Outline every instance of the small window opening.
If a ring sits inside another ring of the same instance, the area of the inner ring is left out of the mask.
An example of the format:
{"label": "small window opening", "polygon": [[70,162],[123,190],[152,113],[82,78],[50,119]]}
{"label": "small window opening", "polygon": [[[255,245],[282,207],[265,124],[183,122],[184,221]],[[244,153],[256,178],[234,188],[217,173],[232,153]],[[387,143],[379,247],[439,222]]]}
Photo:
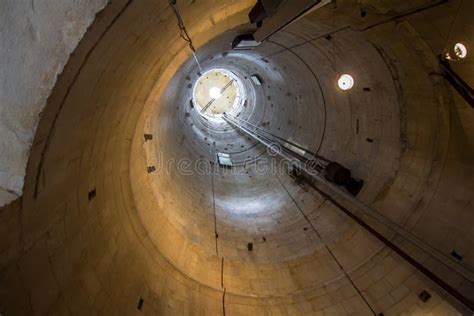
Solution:
{"label": "small window opening", "polygon": [[253,243],[248,243],[247,246],[248,251],[253,251]]}
{"label": "small window opening", "polygon": [[151,134],[144,134],[144,137],[145,141],[152,140],[153,139],[153,135]]}
{"label": "small window opening", "polygon": [[155,171],[157,169],[153,166],[151,166],[147,167],[148,174],[149,173],[151,173]]}
{"label": "small window opening", "polygon": [[418,295],[420,299],[422,302],[426,302],[431,298],[431,294],[425,290],[424,290]]}
{"label": "small window opening", "polygon": [[137,307],[137,309],[141,311],[142,310],[144,301],[143,298],[140,297]]}
{"label": "small window opening", "polygon": [[261,86],[263,82],[261,78],[258,74],[253,74],[255,75],[251,75],[251,79],[254,84],[260,86]]}
{"label": "small window opening", "polygon": [[[232,162],[230,155],[225,153],[217,153],[217,157],[218,161],[220,167],[231,168],[232,168],[233,165]],[[227,148],[224,149],[228,150]]]}
{"label": "small window opening", "polygon": [[88,197],[89,201],[90,201],[96,197],[96,190],[95,188],[88,193]]}

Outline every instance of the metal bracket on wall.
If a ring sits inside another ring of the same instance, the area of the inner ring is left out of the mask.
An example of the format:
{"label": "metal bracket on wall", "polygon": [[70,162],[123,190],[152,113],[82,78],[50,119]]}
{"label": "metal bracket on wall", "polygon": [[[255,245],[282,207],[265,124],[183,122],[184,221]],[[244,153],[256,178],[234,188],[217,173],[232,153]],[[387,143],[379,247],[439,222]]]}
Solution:
{"label": "metal bracket on wall", "polygon": [[309,13],[331,2],[330,0],[294,0],[290,1],[270,0],[259,0],[249,15],[250,22],[256,24],[258,28],[254,35],[255,39],[259,42],[264,41],[272,35]]}

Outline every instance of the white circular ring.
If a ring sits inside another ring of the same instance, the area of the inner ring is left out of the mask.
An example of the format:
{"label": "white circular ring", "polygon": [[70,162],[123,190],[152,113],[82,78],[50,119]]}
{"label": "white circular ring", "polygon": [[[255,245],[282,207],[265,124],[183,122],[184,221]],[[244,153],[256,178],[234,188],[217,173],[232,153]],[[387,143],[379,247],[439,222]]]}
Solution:
{"label": "white circular ring", "polygon": [[[216,114],[202,113],[201,110],[203,105],[198,102],[196,94],[198,82],[203,78],[205,78],[209,73],[217,71],[221,72],[225,74],[229,77],[233,79],[236,86],[236,97],[231,107],[232,110],[228,113],[235,116],[241,111],[246,101],[247,95],[246,90],[240,78],[233,72],[229,70],[220,68],[214,68],[206,71],[198,78],[194,85],[192,93],[192,100],[193,104],[197,105],[199,113],[209,119],[213,120],[222,121],[223,114]],[[211,91],[214,87],[209,90],[210,97],[216,99],[211,95]],[[219,97],[222,93],[219,89]],[[212,93],[215,94],[214,90]]]}
{"label": "white circular ring", "polygon": [[354,84],[354,80],[353,77],[348,74],[342,74],[338,80],[338,85],[341,90],[348,90],[352,88]]}
{"label": "white circular ring", "polygon": [[462,59],[466,57],[467,55],[467,49],[464,44],[460,43],[456,43],[454,47],[454,52],[457,57]]}

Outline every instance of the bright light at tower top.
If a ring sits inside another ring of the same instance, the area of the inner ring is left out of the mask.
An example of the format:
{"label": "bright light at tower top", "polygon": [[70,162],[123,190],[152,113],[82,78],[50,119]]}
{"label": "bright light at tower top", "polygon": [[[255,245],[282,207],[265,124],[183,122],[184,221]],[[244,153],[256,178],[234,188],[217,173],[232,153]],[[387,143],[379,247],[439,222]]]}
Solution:
{"label": "bright light at tower top", "polygon": [[210,97],[214,99],[218,99],[221,95],[221,93],[220,89],[216,87],[212,87],[209,91],[209,93]]}

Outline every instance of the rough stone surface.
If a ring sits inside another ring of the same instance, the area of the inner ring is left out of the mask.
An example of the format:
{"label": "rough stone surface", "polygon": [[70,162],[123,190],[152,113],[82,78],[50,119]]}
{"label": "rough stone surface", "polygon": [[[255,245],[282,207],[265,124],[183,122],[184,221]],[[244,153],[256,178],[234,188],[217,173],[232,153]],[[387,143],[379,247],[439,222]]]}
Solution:
{"label": "rough stone surface", "polygon": [[31,145],[42,110],[58,76],[82,37],[94,19],[95,14],[106,5],[107,0],[2,0],[0,4],[0,163],[0,207],[22,194],[26,166]]}
{"label": "rough stone surface", "polygon": [[[351,220],[333,201],[284,174],[257,173],[254,163],[234,165],[243,174],[233,175],[220,171],[212,175],[187,176],[173,168],[169,174],[158,167],[160,162],[179,158],[211,160],[214,149],[230,153],[237,162],[254,156],[265,157],[265,149],[223,124],[210,133],[203,118],[189,105],[190,83],[199,76],[187,44],[180,40],[175,18],[166,0],[115,0],[102,12],[74,52],[47,102],[30,155],[23,197],[0,211],[0,314],[116,315],[270,315],[458,315],[471,313],[394,251]],[[468,299],[474,300],[472,208],[474,112],[440,76],[436,56],[442,49],[458,2],[450,0],[421,11],[419,7],[435,1],[417,0],[366,1],[368,14],[361,18],[359,2],[338,0],[337,35],[325,37],[334,28],[332,6],[311,13],[250,53],[222,54],[230,42],[228,36],[241,31],[254,0],[179,1],[184,19],[204,67],[220,64],[246,74],[258,71],[265,84],[256,88],[244,76],[243,83],[254,95],[240,115],[348,167],[366,182],[357,198],[411,236],[424,242],[420,248],[368,216],[361,216],[375,229]],[[339,71],[351,72],[357,82],[348,93],[336,89],[335,80]],[[425,249],[434,249],[452,265],[444,265]],[[432,298],[423,303],[417,295],[427,290]],[[460,262],[449,254],[454,248],[464,257]],[[337,47],[337,68],[333,63],[334,41]],[[402,14],[415,8],[417,14]]]}

